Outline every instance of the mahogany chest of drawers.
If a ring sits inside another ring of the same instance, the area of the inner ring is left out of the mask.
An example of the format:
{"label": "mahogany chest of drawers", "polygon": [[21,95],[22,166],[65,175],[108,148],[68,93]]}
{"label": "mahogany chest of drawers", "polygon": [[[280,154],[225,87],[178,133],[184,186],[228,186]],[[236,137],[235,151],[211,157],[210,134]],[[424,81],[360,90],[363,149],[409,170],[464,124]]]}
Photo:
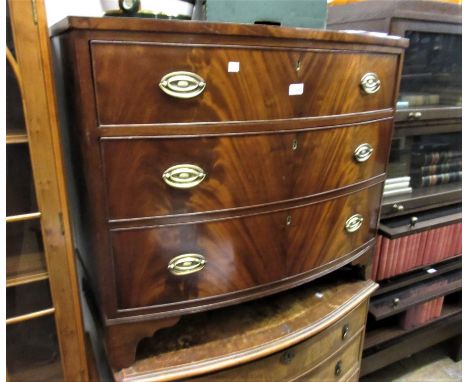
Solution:
{"label": "mahogany chest of drawers", "polygon": [[71,168],[70,178],[77,248],[89,274],[106,330],[107,349],[112,365],[118,369],[131,364],[137,342],[162,327],[173,325],[181,315],[251,300],[297,286],[363,257],[368,258],[374,243],[393,122],[394,107],[405,39],[371,35],[260,26],[107,18],[102,19],[70,17],[55,27],[53,41],[57,55],[64,141]]}

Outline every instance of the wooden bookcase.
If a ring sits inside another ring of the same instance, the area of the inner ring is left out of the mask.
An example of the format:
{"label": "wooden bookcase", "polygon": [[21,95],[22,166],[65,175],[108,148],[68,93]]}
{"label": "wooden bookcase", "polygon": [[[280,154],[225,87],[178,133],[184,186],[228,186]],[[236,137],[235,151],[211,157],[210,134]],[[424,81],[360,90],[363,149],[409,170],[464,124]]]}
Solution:
{"label": "wooden bookcase", "polygon": [[84,336],[71,234],[69,223],[55,106],[55,96],[52,79],[49,38],[43,1],[20,1],[12,0],[7,2],[6,24],[7,28],[7,67],[6,186],[6,306],[7,380],[12,382],[27,381],[88,381],[88,376],[84,343]]}
{"label": "wooden bookcase", "polygon": [[[328,29],[349,29],[388,33],[409,38],[410,45],[405,54],[399,101],[396,106],[394,138],[390,156],[389,177],[407,176],[413,182],[413,176],[420,176],[408,159],[413,153],[399,156],[393,154],[434,142],[453,141],[460,145],[454,150],[461,151],[461,41],[461,5],[418,0],[404,0],[386,1],[371,0],[329,8]],[[379,280],[380,287],[370,300],[370,312],[364,349],[361,377],[423,349],[446,340],[454,341],[452,348],[456,350],[452,357],[460,359],[461,331],[461,252],[456,257],[433,262],[429,261],[404,273]],[[383,197],[379,232],[392,240],[455,224],[461,222],[461,181],[427,187],[413,186],[411,192]],[[444,304],[441,316],[420,326],[405,330],[399,326],[400,315],[410,308],[439,296],[444,296]],[[444,283],[435,294],[432,285],[440,281]],[[437,96],[428,100],[420,96]],[[451,69],[445,70],[447,61]],[[451,46],[450,52],[443,50]],[[399,218],[402,224],[395,224]]]}

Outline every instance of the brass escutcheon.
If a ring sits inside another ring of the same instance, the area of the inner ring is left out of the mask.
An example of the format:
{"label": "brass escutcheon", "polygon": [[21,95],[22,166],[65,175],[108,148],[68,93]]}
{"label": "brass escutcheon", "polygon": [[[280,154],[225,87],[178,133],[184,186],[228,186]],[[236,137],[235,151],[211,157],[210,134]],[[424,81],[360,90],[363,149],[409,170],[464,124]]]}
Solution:
{"label": "brass escutcheon", "polygon": [[337,376],[337,377],[341,375],[342,371],[342,362],[341,360],[337,362],[335,366],[335,376]]}
{"label": "brass escutcheon", "polygon": [[345,324],[342,328],[342,340],[345,340],[346,339],[348,335],[350,330],[349,331],[350,327],[349,329],[349,324]]}

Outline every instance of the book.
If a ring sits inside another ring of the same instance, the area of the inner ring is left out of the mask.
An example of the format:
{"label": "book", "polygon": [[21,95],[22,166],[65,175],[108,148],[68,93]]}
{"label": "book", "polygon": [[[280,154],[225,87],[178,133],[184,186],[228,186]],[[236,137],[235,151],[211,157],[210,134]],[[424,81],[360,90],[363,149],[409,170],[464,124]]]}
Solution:
{"label": "book", "polygon": [[386,197],[391,196],[395,196],[410,193],[412,192],[412,187],[407,187],[403,189],[402,189],[386,191],[383,192],[383,196]]}
{"label": "book", "polygon": [[415,167],[433,165],[439,164],[461,160],[462,155],[462,151],[450,150],[446,150],[444,151],[417,152],[412,153],[412,166]]}
{"label": "book", "polygon": [[462,171],[457,171],[455,172],[437,174],[419,177],[413,177],[411,185],[414,187],[425,187],[456,182],[461,181],[462,177]]}
{"label": "book", "polygon": [[462,170],[462,164],[461,160],[455,160],[457,161],[432,165],[422,166],[419,168],[415,168],[411,170],[411,175],[416,177],[423,176],[433,175],[437,174],[454,172]]}
{"label": "book", "polygon": [[385,180],[384,185],[388,185],[396,183],[408,182],[409,184],[411,177],[409,176],[402,176],[404,177],[389,178]]}
{"label": "book", "polygon": [[394,190],[408,188],[410,185],[409,181],[405,182],[396,183],[392,183],[387,185],[384,185],[384,192],[391,191],[389,190]]}

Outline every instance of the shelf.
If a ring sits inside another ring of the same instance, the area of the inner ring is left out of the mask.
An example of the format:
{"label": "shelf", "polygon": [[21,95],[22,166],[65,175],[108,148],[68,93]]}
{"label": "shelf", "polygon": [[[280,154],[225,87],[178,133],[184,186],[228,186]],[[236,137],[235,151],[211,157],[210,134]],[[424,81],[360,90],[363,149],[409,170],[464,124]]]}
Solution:
{"label": "shelf", "polygon": [[16,222],[33,220],[38,219],[42,216],[40,212],[33,212],[31,213],[21,214],[9,216],[6,217],[6,223],[12,223]]}
{"label": "shelf", "polygon": [[410,117],[410,113],[416,113],[418,112],[422,115],[416,121],[430,120],[439,119],[462,119],[462,106],[435,105],[429,105],[427,106],[423,106],[404,108],[400,108],[396,110],[395,117],[395,122],[411,122],[416,120]]}
{"label": "shelf", "polygon": [[397,314],[408,309],[410,307],[433,299],[438,297],[447,295],[460,290],[462,286],[462,270],[455,270],[455,271],[441,275],[419,283],[415,285],[412,285],[384,294],[371,298],[369,306],[369,313],[378,321]]}
{"label": "shelf", "polygon": [[[386,237],[391,239],[395,239],[425,231],[442,227],[461,222],[462,218],[461,205],[457,205],[448,207],[421,212],[402,217],[391,218],[380,222],[379,227],[379,232]],[[418,218],[418,221],[413,226],[410,219],[414,217]]]}
{"label": "shelf", "polygon": [[399,360],[407,357],[419,351],[457,336],[461,335],[462,329],[462,314],[460,312],[447,316],[442,319],[435,320],[404,335],[387,342],[381,346],[375,346],[364,351],[361,366],[361,377],[371,373]]}
{"label": "shelf", "polygon": [[[404,195],[400,195],[392,197],[383,198],[382,203],[381,218],[405,215],[406,214],[452,204],[459,203],[462,201],[462,185],[460,181],[456,183],[448,184],[428,187],[426,188],[415,189],[412,193]],[[402,206],[403,210],[397,212],[393,205]]]}
{"label": "shelf", "polygon": [[[462,268],[462,262],[461,255],[459,255],[435,264],[425,265],[414,269],[409,272],[381,281],[379,281],[380,287],[374,292],[373,297],[387,293],[425,280],[433,278],[452,271],[457,270]],[[438,272],[428,274],[427,269],[436,269]]]}
{"label": "shelf", "polygon": [[39,281],[48,279],[48,275],[45,264],[44,253],[39,252],[10,256],[7,256],[6,263],[6,287],[13,287]]}
{"label": "shelf", "polygon": [[448,304],[443,306],[441,316],[434,319],[422,325],[406,330],[397,325],[391,326],[387,326],[366,332],[363,351],[365,351],[374,347],[383,345],[388,342],[402,337],[403,336],[433,324],[437,322],[448,318],[458,314],[461,314],[462,310],[461,304]]}

